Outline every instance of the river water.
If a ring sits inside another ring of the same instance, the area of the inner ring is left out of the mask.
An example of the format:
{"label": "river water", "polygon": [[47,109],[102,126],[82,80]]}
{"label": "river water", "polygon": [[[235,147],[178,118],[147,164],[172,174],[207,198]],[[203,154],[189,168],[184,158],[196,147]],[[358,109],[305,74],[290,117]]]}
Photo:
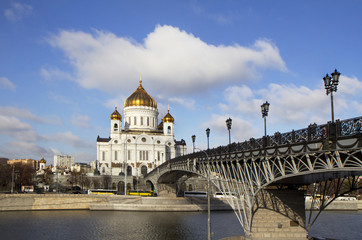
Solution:
{"label": "river water", "polygon": [[[98,211],[85,211],[34,211],[0,212],[0,239],[5,240],[25,240],[46,239],[59,240],[68,239],[101,240],[132,239],[190,240],[207,239],[207,212],[157,212],[153,213],[147,212]],[[326,237],[334,239],[362,239],[362,213],[356,212],[323,212],[309,233],[313,236]],[[240,226],[234,213],[230,211],[222,212],[212,212],[211,217],[212,231],[214,235],[212,239],[219,239],[231,236],[239,236],[243,234]]]}

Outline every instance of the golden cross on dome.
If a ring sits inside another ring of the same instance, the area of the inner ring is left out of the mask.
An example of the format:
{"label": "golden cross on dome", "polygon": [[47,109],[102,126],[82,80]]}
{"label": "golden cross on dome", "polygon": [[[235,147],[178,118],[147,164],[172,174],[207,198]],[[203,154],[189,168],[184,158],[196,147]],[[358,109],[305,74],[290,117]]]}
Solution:
{"label": "golden cross on dome", "polygon": [[142,76],[140,72],[140,82],[139,80],[141,86],[142,83]]}

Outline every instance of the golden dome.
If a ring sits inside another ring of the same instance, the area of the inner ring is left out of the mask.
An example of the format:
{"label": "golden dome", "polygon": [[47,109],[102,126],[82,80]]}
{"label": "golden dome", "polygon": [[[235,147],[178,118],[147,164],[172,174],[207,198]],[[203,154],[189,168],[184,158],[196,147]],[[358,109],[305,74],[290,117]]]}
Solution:
{"label": "golden dome", "polygon": [[112,119],[110,120],[121,120],[122,118],[121,114],[117,111],[117,107],[115,107],[115,111],[111,114],[110,118]]}
{"label": "golden dome", "polygon": [[173,123],[174,122],[174,118],[172,116],[169,112],[168,110],[168,112],[164,117],[162,120],[164,122],[169,122]]}
{"label": "golden dome", "polygon": [[40,163],[46,163],[46,161],[43,157],[40,161]]}
{"label": "golden dome", "polygon": [[145,90],[142,86],[142,82],[140,79],[140,85],[134,93],[127,98],[125,102],[124,107],[137,106],[144,106],[148,107],[157,108],[157,103]]}

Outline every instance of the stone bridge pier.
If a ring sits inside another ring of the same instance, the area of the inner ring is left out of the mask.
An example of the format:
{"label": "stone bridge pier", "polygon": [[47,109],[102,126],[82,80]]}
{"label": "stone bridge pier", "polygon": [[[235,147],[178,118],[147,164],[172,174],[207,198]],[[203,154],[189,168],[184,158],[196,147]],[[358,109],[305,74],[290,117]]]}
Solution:
{"label": "stone bridge pier", "polygon": [[307,231],[305,225],[305,204],[304,195],[305,191],[291,190],[287,189],[283,190],[267,189],[261,189],[254,198],[254,202],[251,217],[251,232],[248,237],[254,240],[265,239],[292,239],[303,240],[307,239]]}

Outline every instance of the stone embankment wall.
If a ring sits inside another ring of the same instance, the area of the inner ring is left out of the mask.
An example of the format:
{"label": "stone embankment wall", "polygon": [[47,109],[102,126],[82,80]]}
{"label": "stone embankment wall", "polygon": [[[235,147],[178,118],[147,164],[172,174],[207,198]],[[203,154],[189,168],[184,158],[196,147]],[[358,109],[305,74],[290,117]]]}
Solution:
{"label": "stone embankment wall", "polygon": [[[109,195],[85,195],[81,194],[77,195],[69,194],[44,194],[40,195],[36,194],[2,194],[0,197],[0,211],[34,210],[109,210],[132,211],[207,211],[207,200],[200,198],[187,198],[165,197],[147,197],[131,196]],[[214,198],[211,203],[211,210],[232,210],[231,207],[224,202]]]}
{"label": "stone embankment wall", "polygon": [[[327,210],[334,211],[353,211],[362,210],[362,200],[349,200],[351,201],[343,200],[334,200],[331,204],[326,207],[325,211],[329,211]],[[305,203],[305,206],[306,210],[310,210],[311,208],[312,201],[308,201],[308,199]]]}
{"label": "stone embankment wall", "polygon": [[[206,199],[200,198],[153,197],[124,196],[116,195],[88,195],[80,194],[78,195],[68,194],[0,194],[0,211],[33,210],[70,210],[74,209],[85,210],[110,210],[133,211],[207,211],[207,203]],[[362,200],[357,201],[335,201],[325,210],[335,210],[350,211],[362,210]],[[230,206],[225,203],[227,202],[217,199],[212,199],[211,204],[211,210],[231,210]],[[306,202],[306,209],[309,209],[311,203]]]}
{"label": "stone embankment wall", "polygon": [[85,210],[90,208],[90,204],[95,203],[104,203],[109,202],[110,196],[105,197],[103,196],[78,195],[62,194],[44,194],[40,195],[36,194],[2,194],[0,197],[0,211],[25,210],[60,210],[83,209]]}

